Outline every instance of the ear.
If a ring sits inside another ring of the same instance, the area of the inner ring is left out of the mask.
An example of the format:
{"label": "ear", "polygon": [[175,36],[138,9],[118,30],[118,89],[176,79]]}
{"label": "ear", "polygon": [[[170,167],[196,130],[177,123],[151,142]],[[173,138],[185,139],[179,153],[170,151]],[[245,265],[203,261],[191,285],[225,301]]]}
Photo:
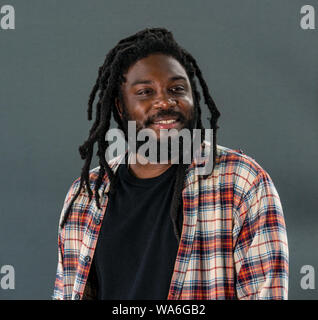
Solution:
{"label": "ear", "polygon": [[115,99],[115,105],[121,119],[122,119],[123,107],[121,103],[118,98],[117,96]]}

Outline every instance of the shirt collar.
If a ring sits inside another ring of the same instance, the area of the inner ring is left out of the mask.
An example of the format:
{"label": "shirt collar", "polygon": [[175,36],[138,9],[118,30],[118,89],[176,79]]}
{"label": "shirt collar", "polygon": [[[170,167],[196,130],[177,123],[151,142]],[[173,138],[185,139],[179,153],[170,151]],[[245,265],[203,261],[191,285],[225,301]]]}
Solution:
{"label": "shirt collar", "polygon": [[[200,147],[194,155],[192,162],[187,169],[187,173],[189,174],[190,172],[194,170],[198,167],[202,167],[206,164],[209,159],[210,154],[211,150],[211,146],[210,142],[206,141],[203,141]],[[115,173],[123,159],[126,155],[128,151],[126,150],[125,154],[120,155],[113,159],[108,163],[110,167],[113,171]],[[109,192],[110,186],[109,179],[107,174],[105,174],[100,190],[104,190],[102,191],[107,194]]]}

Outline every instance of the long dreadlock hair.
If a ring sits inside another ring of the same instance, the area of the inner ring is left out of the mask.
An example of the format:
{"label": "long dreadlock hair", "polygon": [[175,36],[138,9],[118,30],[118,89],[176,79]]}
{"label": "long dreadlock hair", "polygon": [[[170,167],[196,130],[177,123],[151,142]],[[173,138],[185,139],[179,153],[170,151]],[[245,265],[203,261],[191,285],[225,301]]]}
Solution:
{"label": "long dreadlock hair", "polygon": [[[90,201],[92,200],[93,192],[90,187],[89,176],[90,165],[92,160],[94,146],[96,142],[98,147],[97,154],[99,158],[99,173],[94,189],[96,205],[100,210],[100,201],[98,191],[103,181],[105,174],[107,174],[110,181],[110,193],[114,195],[116,188],[117,175],[110,167],[105,158],[105,153],[109,143],[105,139],[106,132],[109,130],[111,116],[112,114],[119,128],[125,131],[120,116],[115,105],[115,98],[122,100],[121,85],[125,80],[124,75],[130,66],[151,54],[158,53],[169,55],[176,59],[184,68],[188,76],[191,86],[194,99],[194,110],[195,128],[201,129],[202,139],[204,130],[201,119],[200,94],[197,90],[195,79],[196,76],[201,86],[205,102],[211,114],[210,125],[213,130],[213,168],[214,168],[216,156],[216,139],[217,121],[220,114],[210,94],[206,83],[195,59],[184,49],[178,45],[171,32],[163,28],[147,28],[119,41],[117,45],[109,51],[102,66],[99,68],[97,80],[90,94],[88,104],[88,120],[92,120],[93,105],[98,92],[98,100],[96,106],[96,113],[95,120],[89,132],[89,137],[79,148],[79,152],[82,158],[85,162],[81,172],[79,189],[73,197],[68,206],[61,224],[61,229],[65,225],[71,210],[72,205],[81,192],[82,188],[86,186]],[[178,212],[182,198],[182,192],[187,169],[189,165],[183,164],[179,164],[176,173],[176,178],[170,211],[170,215],[173,223],[174,232],[178,241],[180,240],[180,231],[178,225]]]}

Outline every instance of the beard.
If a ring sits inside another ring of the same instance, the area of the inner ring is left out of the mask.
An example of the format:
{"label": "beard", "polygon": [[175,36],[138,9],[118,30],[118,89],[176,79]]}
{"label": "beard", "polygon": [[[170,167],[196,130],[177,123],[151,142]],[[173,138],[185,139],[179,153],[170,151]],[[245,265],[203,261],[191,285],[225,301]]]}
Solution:
{"label": "beard", "polygon": [[[142,124],[138,124],[127,111],[125,105],[123,105],[123,117],[122,126],[128,147],[131,146],[132,137],[129,138],[128,121],[134,121],[136,124],[135,138],[144,129],[152,129],[148,127],[155,122],[155,120],[160,117],[169,116],[176,117],[181,124],[180,130],[174,129],[170,129],[160,130],[160,138],[155,133],[145,137],[144,142],[137,139],[133,139],[136,147],[136,153],[143,156],[143,155],[152,163],[166,163],[170,162],[175,163],[185,163],[184,159],[188,160],[190,165],[192,159],[191,154],[193,143],[193,129],[195,129],[195,124],[196,120],[194,116],[194,112],[191,113],[191,117],[188,119],[180,112],[175,111],[174,108],[161,110],[154,116],[150,117]],[[186,136],[185,139],[182,134],[185,130]]]}

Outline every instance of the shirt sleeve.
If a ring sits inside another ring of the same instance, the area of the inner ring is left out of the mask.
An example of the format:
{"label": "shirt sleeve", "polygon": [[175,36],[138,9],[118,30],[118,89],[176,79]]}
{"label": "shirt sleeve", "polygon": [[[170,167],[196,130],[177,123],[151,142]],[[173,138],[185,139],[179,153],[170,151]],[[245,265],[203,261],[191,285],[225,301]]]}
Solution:
{"label": "shirt sleeve", "polygon": [[63,207],[60,216],[58,230],[58,258],[56,274],[53,293],[52,298],[54,300],[64,300],[64,265],[63,263],[64,251],[65,229],[60,227],[62,220],[67,209],[69,204],[77,190],[76,186],[79,184],[77,179],[72,185],[68,191],[64,201]]}
{"label": "shirt sleeve", "polygon": [[264,170],[258,174],[253,183],[242,197],[240,202],[234,211],[234,226],[233,230],[234,240],[234,261],[236,273],[236,293],[238,299],[247,300],[284,300],[288,298],[288,261],[289,257],[286,227],[283,214],[283,211],[278,193],[269,175]]}
{"label": "shirt sleeve", "polygon": [[64,253],[63,252],[63,248],[62,231],[59,231],[58,238],[58,259],[56,275],[52,299],[55,300],[63,300],[64,294],[64,284],[63,257]]}

